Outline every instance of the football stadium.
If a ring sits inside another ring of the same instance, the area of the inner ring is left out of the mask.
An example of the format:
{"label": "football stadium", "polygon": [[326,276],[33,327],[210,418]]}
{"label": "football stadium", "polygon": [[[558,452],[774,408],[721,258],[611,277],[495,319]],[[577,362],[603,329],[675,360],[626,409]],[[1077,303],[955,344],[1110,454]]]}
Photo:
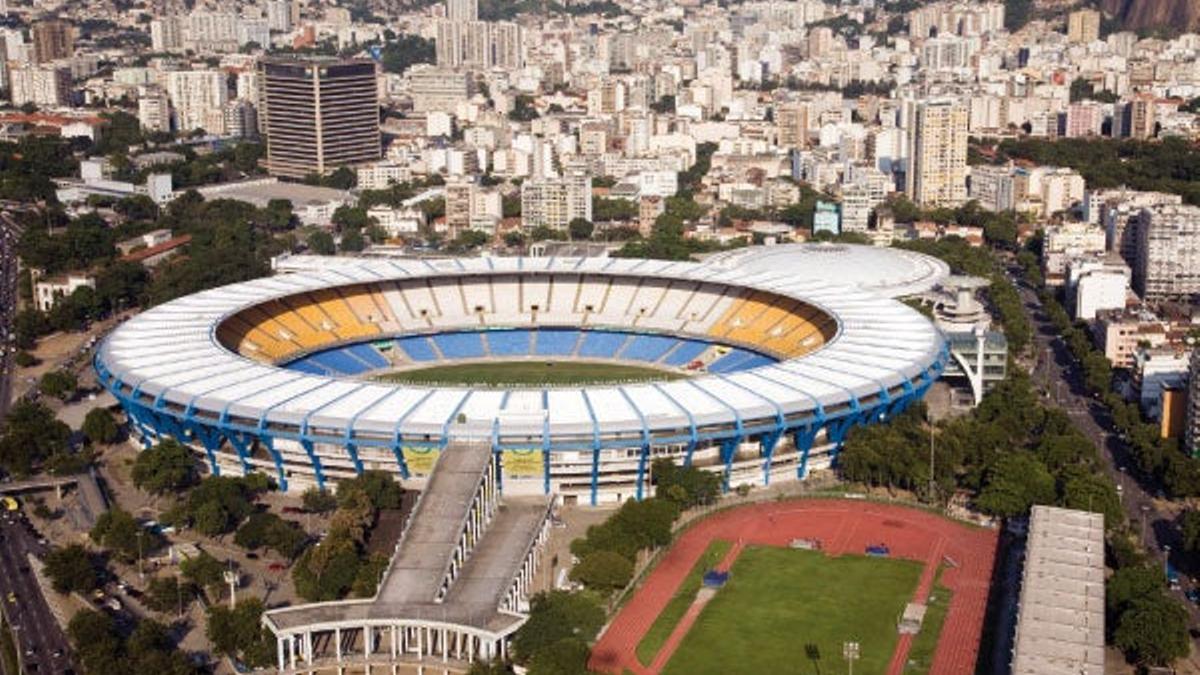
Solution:
{"label": "football stadium", "polygon": [[932,258],[902,251],[843,245],[799,245],[734,251],[700,263],[598,258],[349,259],[293,258],[290,272],[194,294],[153,308],[118,327],[101,347],[94,363],[102,382],[118,398],[144,443],[168,435],[194,446],[213,473],[266,471],[283,490],[325,484],[370,468],[391,471],[403,479],[424,479],[452,439],[489,444],[496,455],[499,482],[506,494],[558,494],[567,503],[594,504],[648,495],[650,460],[665,456],[722,473],[726,487],[799,478],[828,465],[850,426],[884,420],[921,396],[945,366],[948,351],[941,335],[925,317],[890,296],[914,293],[946,276],[945,266]]}
{"label": "football stadium", "polygon": [[593,505],[647,497],[654,491],[650,460],[663,457],[719,473],[725,488],[802,479],[812,470],[830,466],[851,427],[885,421],[925,394],[949,359],[946,340],[928,319],[895,298],[926,290],[949,273],[943,263],[915,253],[861,246],[818,244],[747,249],[692,262],[597,258],[408,259],[295,257],[276,260],[276,275],[190,295],[148,310],[112,331],[94,358],[99,378],[126,410],[134,433],[146,445],[168,436],[189,445],[213,474],[266,471],[284,491],[325,485],[366,470],[386,470],[421,491],[374,598],[274,608],[262,620],[277,638],[279,672],[305,672],[322,664],[455,662],[504,657],[509,637],[523,623],[554,503]]}

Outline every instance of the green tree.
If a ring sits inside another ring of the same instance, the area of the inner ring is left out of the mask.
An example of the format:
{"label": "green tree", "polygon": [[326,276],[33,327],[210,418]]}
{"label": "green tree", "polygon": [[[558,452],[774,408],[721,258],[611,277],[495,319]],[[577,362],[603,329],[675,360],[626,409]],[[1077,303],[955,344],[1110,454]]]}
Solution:
{"label": "green tree", "polygon": [[616,552],[600,550],[590,553],[584,557],[580,561],[570,572],[570,578],[581,583],[590,588],[606,592],[618,590],[626,586],[632,577],[633,571],[633,562]]}
{"label": "green tree", "polygon": [[307,489],[301,496],[303,508],[307,511],[314,513],[326,513],[334,510],[338,505],[337,497],[328,491],[314,486]]}
{"label": "green tree", "polygon": [[143,604],[153,610],[166,614],[181,612],[189,606],[194,596],[194,592],[191,586],[180,582],[178,577],[171,575],[169,576],[151,578],[143,598]]}
{"label": "green tree", "polygon": [[1164,595],[1138,598],[1119,616],[1117,625],[1113,633],[1113,644],[1124,652],[1134,662],[1146,665],[1165,666],[1176,660],[1187,656],[1190,650],[1190,640],[1188,632],[1189,618],[1186,611],[1179,603]]}
{"label": "green tree", "polygon": [[114,416],[105,408],[94,408],[85,415],[81,430],[92,444],[109,444],[116,441],[120,432]]}
{"label": "green tree", "polygon": [[121,560],[130,563],[162,546],[163,540],[161,536],[144,528],[127,512],[118,508],[113,508],[99,515],[89,535],[93,542],[111,551]]}
{"label": "green tree", "polygon": [[1017,451],[1002,457],[989,472],[987,482],[976,501],[978,507],[985,512],[994,515],[1010,517],[1024,515],[1033,504],[1053,504],[1056,500],[1055,480],[1045,466],[1033,454],[1023,451]]}
{"label": "green tree", "polygon": [[78,382],[76,377],[72,372],[65,370],[54,370],[43,375],[39,386],[45,394],[67,401],[74,397],[78,388]]}
{"label": "green tree", "polygon": [[236,531],[234,540],[237,545],[248,550],[255,550],[261,547],[267,547],[290,559],[300,554],[307,537],[296,522],[285,520],[272,513],[266,512],[253,513]]}
{"label": "green tree", "polygon": [[575,218],[568,223],[568,232],[571,239],[581,241],[590,239],[594,230],[594,226],[592,222],[584,218]]}
{"label": "green tree", "polygon": [[202,552],[197,556],[185,559],[180,564],[180,572],[184,578],[209,591],[218,590],[222,587],[225,565],[206,552]]}
{"label": "green tree", "polygon": [[1188,509],[1180,516],[1179,523],[1180,530],[1183,538],[1184,550],[1193,553],[1200,551],[1200,511],[1193,509]]}
{"label": "green tree", "polygon": [[67,425],[57,420],[53,412],[42,404],[23,399],[14,402],[5,420],[0,438],[0,463],[8,472],[20,476],[28,475],[35,465],[39,465],[54,456],[67,454],[70,429]]}
{"label": "green tree", "polygon": [[274,664],[275,639],[261,623],[261,619],[264,608],[261,600],[252,597],[241,601],[231,610],[223,605],[214,605],[209,609],[206,633],[216,651],[243,660],[252,667],[266,667]]}
{"label": "green tree", "polygon": [[77,543],[62,548],[54,549],[45,556],[45,572],[50,579],[53,588],[60,593],[78,592],[85,593],[92,591],[99,586],[99,575],[95,565],[87,550]]}
{"label": "green tree", "polygon": [[310,250],[314,253],[320,255],[332,255],[336,252],[333,238],[331,234],[323,230],[316,230],[307,236],[306,242]]}
{"label": "green tree", "polygon": [[139,453],[132,469],[132,478],[135,486],[154,494],[165,494],[178,492],[196,484],[198,480],[194,457],[189,449],[173,439],[165,439],[154,446]]}
{"label": "green tree", "polygon": [[556,590],[535,595],[530,602],[529,618],[513,636],[513,658],[519,664],[529,664],[538,652],[551,647],[560,640],[572,638],[586,642],[592,640],[606,619],[603,609],[587,594],[576,594]]}
{"label": "green tree", "polygon": [[76,613],[69,622],[67,632],[85,669],[90,673],[113,673],[122,672],[120,653],[122,646],[113,619],[102,613],[85,609]]}
{"label": "green tree", "polygon": [[345,505],[351,494],[355,491],[361,491],[366,494],[372,506],[378,510],[399,508],[403,500],[404,490],[389,472],[377,470],[367,470],[355,477],[340,480],[337,484],[337,497],[339,505]]}

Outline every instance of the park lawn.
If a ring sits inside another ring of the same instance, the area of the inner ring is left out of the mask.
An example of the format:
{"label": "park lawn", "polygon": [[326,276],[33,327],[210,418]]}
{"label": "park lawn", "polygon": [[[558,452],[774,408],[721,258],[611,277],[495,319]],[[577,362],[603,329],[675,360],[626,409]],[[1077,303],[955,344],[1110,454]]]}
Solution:
{"label": "park lawn", "polygon": [[649,665],[694,600],[701,585],[703,573],[717,564],[725,557],[732,545],[729,541],[713,540],[681,584],[677,591],[655,620],[638,645],[636,652],[639,661],[644,665]]}
{"label": "park lawn", "polygon": [[693,675],[707,673],[796,673],[817,675],[844,671],[846,664],[842,656],[843,642],[854,641],[860,643],[860,658],[854,665],[854,672],[866,675],[885,672],[898,639],[897,622],[919,581],[922,565],[914,561],[860,556],[827,557],[820,552],[766,547],[746,548],[735,562],[729,582],[708,604],[663,671],[668,675]]}
{"label": "park lawn", "polygon": [[927,603],[927,607],[920,631],[914,639],[909,652],[908,661],[903,672],[907,674],[918,675],[928,673],[931,667],[936,648],[952,597],[952,591],[939,582],[943,568],[939,568],[934,585]]}
{"label": "park lawn", "polygon": [[461,363],[384,374],[374,378],[381,381],[411,384],[473,385],[478,386],[594,384],[638,381],[660,381],[682,378],[684,374],[655,368],[621,364],[530,359],[532,360]]}

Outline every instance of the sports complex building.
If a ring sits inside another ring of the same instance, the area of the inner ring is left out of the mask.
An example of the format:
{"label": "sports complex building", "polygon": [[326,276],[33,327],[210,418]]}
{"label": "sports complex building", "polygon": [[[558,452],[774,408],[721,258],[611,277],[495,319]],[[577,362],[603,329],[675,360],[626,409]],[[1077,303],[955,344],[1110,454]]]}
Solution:
{"label": "sports complex building", "polygon": [[[861,246],[819,244],[747,249],[714,256],[701,263],[599,258],[388,259],[299,257],[281,260],[275,276],[209,290],[155,307],[124,323],[103,342],[94,362],[101,381],[118,399],[143,443],[170,436],[191,446],[214,474],[264,471],[284,490],[321,486],[368,469],[389,471],[422,492],[374,598],[280,608],[265,613],[263,622],[277,636],[280,672],[304,672],[324,663],[462,663],[503,656],[508,636],[521,625],[553,501],[594,505],[652,494],[651,459],[665,457],[720,473],[725,488],[799,479],[830,464],[850,427],[886,420],[923,395],[950,359],[946,338],[923,315],[894,298],[925,292],[949,273],[943,262],[915,253]],[[513,363],[635,373],[627,382],[566,383],[556,386],[510,385],[480,377],[473,383],[406,384],[404,378],[446,366],[468,373]]]}
{"label": "sports complex building", "polygon": [[[947,364],[946,340],[925,317],[889,296],[919,292],[948,273],[941,261],[905,251],[846,245],[796,245],[738,251],[698,263],[598,258],[347,259],[303,258],[288,260],[293,272],[210,290],[154,307],[117,328],[99,349],[94,365],[144,441],[172,435],[202,452],[211,472],[267,471],[283,490],[324,484],[366,469],[385,469],[404,479],[423,479],[452,439],[491,444],[504,494],[558,494],[568,503],[593,504],[649,495],[649,461],[662,456],[721,472],[727,487],[798,478],[827,465],[850,426],[885,419],[921,396]],[[499,361],[633,363],[663,377],[591,386],[418,386],[375,381],[373,377],[442,364],[484,364]]]}

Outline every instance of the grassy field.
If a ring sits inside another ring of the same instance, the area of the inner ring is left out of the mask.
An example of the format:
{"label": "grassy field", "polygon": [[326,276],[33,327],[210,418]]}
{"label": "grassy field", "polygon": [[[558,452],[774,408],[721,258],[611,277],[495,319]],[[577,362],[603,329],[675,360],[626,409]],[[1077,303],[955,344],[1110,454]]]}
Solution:
{"label": "grassy field", "polygon": [[904,674],[921,675],[929,672],[940,633],[946,617],[953,593],[939,582],[942,569],[938,569],[938,578],[935,582],[927,604],[927,608],[920,631],[915,638],[909,653],[908,661],[904,670]]}
{"label": "grassy field", "polygon": [[664,670],[667,675],[744,672],[749,673],[796,673],[816,675],[843,672],[847,665],[841,656],[844,641],[860,642],[860,658],[854,665],[854,672],[863,675],[884,673],[897,641],[896,623],[918,582],[922,567],[918,562],[857,556],[827,557],[818,552],[754,546],[743,551],[735,563],[729,583],[709,603]]}
{"label": "grassy field", "polygon": [[635,381],[679,379],[681,374],[652,368],[629,365],[567,361],[525,360],[447,365],[386,374],[375,378],[381,381],[412,384],[467,384],[479,386],[592,384]]}
{"label": "grassy field", "polygon": [[719,540],[713,540],[705,552],[682,583],[679,589],[664,608],[638,645],[636,651],[639,661],[644,665],[649,665],[694,600],[701,585],[703,574],[722,560],[732,546],[730,542]]}

